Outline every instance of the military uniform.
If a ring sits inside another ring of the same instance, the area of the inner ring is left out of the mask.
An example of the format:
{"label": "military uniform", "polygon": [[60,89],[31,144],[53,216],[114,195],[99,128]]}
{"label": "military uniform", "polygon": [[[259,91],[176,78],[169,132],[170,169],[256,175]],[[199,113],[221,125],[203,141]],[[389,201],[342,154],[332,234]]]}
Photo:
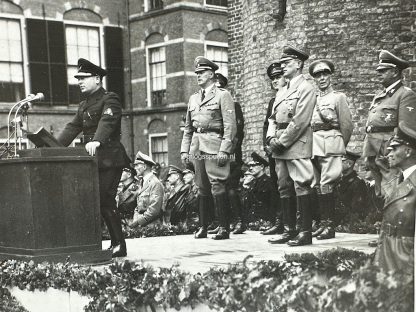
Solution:
{"label": "military uniform", "polygon": [[[311,243],[311,199],[313,191],[311,185],[314,177],[313,166],[311,161],[312,151],[312,131],[310,125],[312,115],[316,100],[316,96],[314,88],[301,73],[288,82],[288,87],[277,92],[272,116],[269,120],[269,126],[267,134],[268,142],[271,146],[273,152],[272,156],[276,159],[276,168],[278,179],[278,184],[284,218],[290,229],[283,234],[283,239],[269,240],[272,244],[286,242],[291,245],[302,245]],[[292,47],[284,47],[281,63],[283,67],[287,61],[296,60],[304,61],[309,58],[307,54]],[[296,211],[294,200],[295,194],[300,217],[300,225],[301,231],[298,236],[295,228],[296,220]]]}
{"label": "military uniform", "polygon": [[[383,197],[387,196],[391,189],[390,187],[399,175],[398,169],[390,169],[386,158],[388,141],[393,134],[394,129],[400,121],[409,121],[414,122],[416,119],[416,93],[410,89],[403,86],[401,81],[398,80],[390,86],[388,91],[385,90],[375,96],[369,109],[368,117],[366,125],[366,136],[364,142],[363,155],[375,181],[375,188],[376,194]],[[380,62],[376,70],[382,70],[386,68],[398,68],[401,70],[409,67],[409,63],[396,57],[388,51],[382,50],[379,56]]]}
{"label": "military uniform", "polygon": [[[351,115],[345,94],[340,92],[334,91],[329,76],[333,74],[335,68],[334,64],[328,60],[318,60],[311,63],[309,67],[309,71],[312,77],[314,77],[318,85],[321,78],[326,83],[325,87],[321,87],[317,94],[317,100],[312,116],[311,125],[313,132],[313,158],[316,182],[319,187],[318,197],[321,223],[320,228],[311,235],[320,239],[327,239],[335,237],[334,214],[335,205],[334,188],[336,182],[340,179],[342,172],[342,157],[346,152],[346,148],[352,133],[353,127]],[[325,76],[317,77],[320,73]]]}
{"label": "military uniform", "polygon": [[[101,142],[96,152],[99,171],[99,181],[100,203],[101,213],[110,233],[111,239],[111,246],[121,246],[121,252],[113,252],[113,256],[125,255],[125,244],[121,226],[121,221],[116,208],[116,199],[117,188],[122,172],[122,168],[128,166],[130,161],[123,146],[120,141],[121,123],[121,115],[122,111],[121,104],[117,95],[112,92],[108,92],[101,87],[80,103],[77,113],[70,123],[68,123],[58,137],[58,139],[64,146],[68,146],[76,137],[79,133],[83,132],[83,143],[94,142]],[[102,76],[106,74],[104,70],[84,59],[78,61],[79,70],[75,77],[89,77],[93,75]]]}
{"label": "military uniform", "polygon": [[[218,213],[220,224],[224,231],[228,231],[227,211],[225,206],[226,200],[226,188],[225,184],[230,174],[230,161],[229,157],[220,167],[218,157],[219,153],[232,154],[235,143],[236,129],[236,125],[235,106],[231,94],[226,90],[210,84],[208,94],[204,94],[205,90],[201,90],[192,95],[189,100],[185,123],[185,127],[181,147],[181,155],[188,155],[193,160],[195,171],[195,182],[199,188],[199,192],[201,228],[203,233],[197,233],[196,238],[206,237],[206,227],[209,198],[211,192],[214,199],[214,204]],[[202,72],[208,70],[215,71],[219,66],[202,57],[198,57],[195,61],[196,72]]]}
{"label": "military uniform", "polygon": [[[416,192],[416,160],[414,164],[403,171],[403,181],[397,185],[387,197],[384,206],[383,217],[378,244],[375,256],[375,263],[386,271],[403,271],[414,276],[414,248],[415,226]],[[413,149],[413,161],[416,150],[416,134],[414,121],[411,123],[401,122],[398,127],[399,129],[398,133],[391,142],[389,146],[408,145]]]}

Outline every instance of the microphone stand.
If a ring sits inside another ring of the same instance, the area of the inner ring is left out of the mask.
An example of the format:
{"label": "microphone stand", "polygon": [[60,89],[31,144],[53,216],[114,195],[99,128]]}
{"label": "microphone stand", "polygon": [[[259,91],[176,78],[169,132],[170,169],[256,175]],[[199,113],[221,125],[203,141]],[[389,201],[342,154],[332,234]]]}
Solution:
{"label": "microphone stand", "polygon": [[[15,145],[14,152],[15,150],[14,157],[17,157],[17,132],[18,128],[17,121],[17,115],[19,111],[22,107],[25,104],[29,102],[33,99],[35,95],[32,96],[32,94],[26,98],[20,101],[13,105],[8,114],[7,124],[8,126],[7,147],[10,148],[10,118],[13,111],[17,106],[17,108],[14,120],[14,126],[15,130],[14,135],[14,143]],[[21,147],[21,141],[20,143],[20,149]]]}

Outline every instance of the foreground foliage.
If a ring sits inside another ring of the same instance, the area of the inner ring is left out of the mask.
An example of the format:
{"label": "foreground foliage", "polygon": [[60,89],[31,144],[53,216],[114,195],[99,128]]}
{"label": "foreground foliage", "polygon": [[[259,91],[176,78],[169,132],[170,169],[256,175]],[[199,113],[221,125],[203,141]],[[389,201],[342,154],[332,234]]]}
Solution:
{"label": "foreground foliage", "polygon": [[[50,287],[58,289],[76,291],[91,298],[89,305],[85,307],[86,311],[138,311],[140,306],[161,307],[165,308],[172,307],[178,310],[183,306],[194,306],[200,303],[206,304],[216,311],[289,311],[338,311],[370,312],[375,311],[413,311],[413,277],[398,273],[394,275],[382,272],[376,267],[370,264],[370,256],[360,252],[338,248],[318,254],[287,255],[284,262],[268,261],[253,262],[249,256],[241,263],[231,265],[227,268],[213,268],[203,274],[192,274],[184,272],[177,266],[169,268],[155,268],[126,261],[114,263],[102,270],[67,264],[37,264],[10,260],[2,263],[0,276],[2,295],[7,291],[4,287],[16,286],[22,289],[33,290],[45,290]],[[14,307],[1,310],[8,312],[19,312],[24,310]]]}

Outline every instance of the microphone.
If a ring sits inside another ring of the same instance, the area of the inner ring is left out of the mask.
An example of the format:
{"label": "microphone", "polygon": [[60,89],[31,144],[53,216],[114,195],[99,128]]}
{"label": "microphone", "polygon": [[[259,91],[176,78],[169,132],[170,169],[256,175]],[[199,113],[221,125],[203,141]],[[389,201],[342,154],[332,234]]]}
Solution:
{"label": "microphone", "polygon": [[34,94],[30,94],[24,99],[19,102],[41,101],[44,100],[44,94],[42,93],[37,93],[36,95]]}

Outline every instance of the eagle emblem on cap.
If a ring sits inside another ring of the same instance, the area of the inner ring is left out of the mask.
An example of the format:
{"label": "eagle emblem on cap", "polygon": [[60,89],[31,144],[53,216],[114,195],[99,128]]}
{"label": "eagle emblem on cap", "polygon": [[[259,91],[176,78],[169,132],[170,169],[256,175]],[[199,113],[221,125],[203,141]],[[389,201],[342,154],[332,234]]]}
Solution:
{"label": "eagle emblem on cap", "polygon": [[113,116],[113,112],[112,112],[111,108],[107,108],[104,112],[103,115],[108,115]]}

